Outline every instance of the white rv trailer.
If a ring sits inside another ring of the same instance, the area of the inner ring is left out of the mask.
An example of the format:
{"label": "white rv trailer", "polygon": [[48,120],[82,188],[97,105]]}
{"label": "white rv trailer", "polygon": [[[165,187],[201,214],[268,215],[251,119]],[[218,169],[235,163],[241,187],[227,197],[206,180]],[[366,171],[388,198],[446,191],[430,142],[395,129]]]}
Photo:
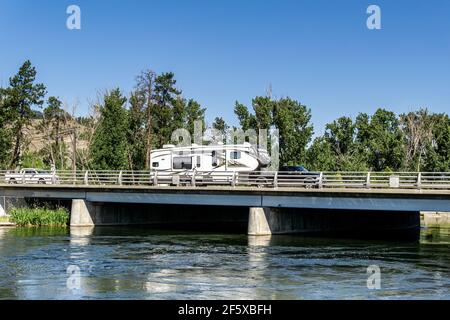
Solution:
{"label": "white rv trailer", "polygon": [[251,172],[259,170],[270,165],[270,158],[266,150],[256,148],[249,143],[242,143],[244,144],[228,145],[219,144],[213,145],[194,145],[183,147],[177,147],[174,145],[166,145],[161,149],[151,151],[151,169],[158,172],[187,173],[196,171],[201,172],[208,172],[212,175],[222,173],[245,172]]}

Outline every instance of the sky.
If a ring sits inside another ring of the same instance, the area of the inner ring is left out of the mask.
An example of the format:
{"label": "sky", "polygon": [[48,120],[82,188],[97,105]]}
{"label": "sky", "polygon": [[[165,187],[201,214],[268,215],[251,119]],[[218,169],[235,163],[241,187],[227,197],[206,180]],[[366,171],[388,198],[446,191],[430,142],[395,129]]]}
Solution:
{"label": "sky", "polygon": [[[160,72],[175,72],[177,84],[186,98],[193,98],[207,108],[206,119],[210,124],[216,116],[221,116],[231,125],[238,124],[233,111],[235,100],[250,106],[252,97],[266,94],[270,87],[274,98],[290,97],[311,108],[316,135],[322,134],[326,124],[341,116],[355,117],[359,112],[373,113],[377,108],[382,107],[401,113],[427,107],[433,112],[450,112],[450,0],[384,0],[327,0],[106,0],[44,0],[38,1],[16,0],[0,0],[0,85],[6,86],[9,79],[26,59],[31,60],[38,73],[38,81],[47,85],[48,95],[56,96],[70,104],[79,104],[76,111],[78,115],[88,114],[88,104],[96,100],[99,92],[118,87],[128,96],[134,86],[136,77],[141,70],[150,69]],[[366,26],[368,5],[378,5],[381,10],[381,30],[369,30]],[[81,10],[81,30],[69,30],[66,26],[68,5],[78,5]]]}

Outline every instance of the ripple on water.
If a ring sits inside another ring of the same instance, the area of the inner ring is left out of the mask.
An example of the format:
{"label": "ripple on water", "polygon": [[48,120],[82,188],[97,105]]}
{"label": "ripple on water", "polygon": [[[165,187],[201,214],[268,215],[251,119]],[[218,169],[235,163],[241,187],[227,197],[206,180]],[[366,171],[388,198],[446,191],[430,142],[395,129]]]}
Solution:
{"label": "ripple on water", "polygon": [[[39,299],[242,299],[436,299],[450,298],[450,233],[446,231],[434,236],[432,244],[427,240],[417,243],[399,243],[281,236],[258,241],[241,235],[175,233],[130,229],[96,229],[92,234],[70,236],[67,231],[2,232],[0,242],[0,266],[4,276],[0,278],[0,298]],[[378,265],[381,269],[381,290],[367,290],[368,265]],[[79,267],[79,288],[75,290],[67,288],[69,276],[66,268],[71,265]]]}

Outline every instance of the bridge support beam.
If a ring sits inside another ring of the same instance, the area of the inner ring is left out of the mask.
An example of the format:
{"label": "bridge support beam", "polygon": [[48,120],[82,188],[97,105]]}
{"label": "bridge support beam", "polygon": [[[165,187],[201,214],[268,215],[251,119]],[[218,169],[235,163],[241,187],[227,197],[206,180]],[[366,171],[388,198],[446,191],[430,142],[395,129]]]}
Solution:
{"label": "bridge support beam", "polygon": [[93,214],[94,209],[92,205],[88,202],[84,200],[80,199],[73,199],[72,202],[71,210],[70,227],[81,227],[94,226]]}

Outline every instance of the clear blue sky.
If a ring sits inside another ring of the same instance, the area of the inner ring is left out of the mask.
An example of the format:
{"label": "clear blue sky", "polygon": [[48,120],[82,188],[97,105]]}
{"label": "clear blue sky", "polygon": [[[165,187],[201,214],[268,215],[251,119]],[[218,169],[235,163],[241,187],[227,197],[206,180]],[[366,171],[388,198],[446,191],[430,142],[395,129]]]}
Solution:
{"label": "clear blue sky", "polygon": [[[195,99],[208,108],[207,121],[221,115],[231,124],[237,123],[232,109],[236,100],[249,105],[252,97],[265,94],[270,84],[275,97],[291,96],[311,108],[317,135],[322,133],[325,124],[342,115],[354,116],[361,111],[371,113],[378,107],[385,107],[400,113],[426,106],[435,112],[448,112],[450,108],[450,0],[419,1],[309,0],[160,0],[156,1],[122,0],[44,0],[40,1],[0,0],[0,84],[6,85],[9,78],[25,59],[30,59],[38,70],[38,80],[47,84],[49,94],[71,102],[78,98],[80,102],[79,114],[87,113],[88,100],[95,100],[97,91],[119,86],[128,95],[134,84],[134,77],[143,69],[151,68],[158,72],[173,71],[186,97]],[[82,12],[82,30],[72,32],[66,28],[66,7],[71,4],[80,5]],[[368,30],[366,26],[366,9],[371,4],[380,5],[382,12],[382,30]]]}

